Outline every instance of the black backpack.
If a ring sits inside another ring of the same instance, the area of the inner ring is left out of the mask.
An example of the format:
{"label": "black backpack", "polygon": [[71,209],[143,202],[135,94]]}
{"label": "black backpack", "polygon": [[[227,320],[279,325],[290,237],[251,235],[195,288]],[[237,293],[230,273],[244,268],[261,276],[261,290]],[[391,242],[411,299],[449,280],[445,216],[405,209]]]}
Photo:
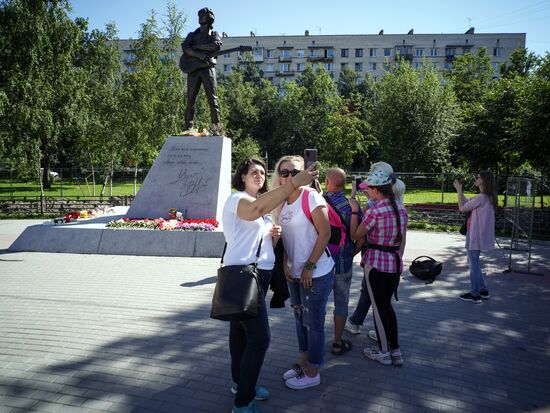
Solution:
{"label": "black backpack", "polygon": [[428,256],[419,256],[413,260],[409,268],[410,272],[415,276],[420,279],[427,282],[426,284],[432,283],[435,279],[442,271],[442,265],[443,264]]}

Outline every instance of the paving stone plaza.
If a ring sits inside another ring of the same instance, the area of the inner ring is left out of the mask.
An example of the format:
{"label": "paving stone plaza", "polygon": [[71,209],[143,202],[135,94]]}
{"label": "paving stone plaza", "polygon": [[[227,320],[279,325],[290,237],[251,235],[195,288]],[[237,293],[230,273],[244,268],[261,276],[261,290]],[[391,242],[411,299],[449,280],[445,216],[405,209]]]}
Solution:
{"label": "paving stone plaza", "polygon": [[[7,249],[26,226],[38,221],[0,221],[0,412],[228,412],[232,405],[227,323],[208,318],[218,259],[39,253],[31,252],[7,253]],[[491,299],[478,305],[460,300],[456,297],[470,288],[462,235],[410,231],[404,260],[407,265],[418,255],[429,255],[443,262],[443,274],[428,286],[405,271],[399,289],[399,301],[395,305],[400,327],[400,342],[406,364],[401,368],[377,364],[361,355],[362,348],[372,344],[365,333],[373,327],[371,313],[360,336],[345,335],[355,347],[343,356],[333,356],[329,350],[332,337],[332,296],[327,309],[326,336],[327,362],[321,373],[322,385],[298,392],[285,388],[281,375],[298,357],[293,315],[289,308],[269,310],[272,341],[258,382],[271,390],[271,398],[258,404],[266,412],[521,412],[550,410],[550,243],[534,245],[531,270],[544,276],[501,272],[508,267],[508,250],[500,249],[489,254],[485,260]],[[350,306],[353,310],[360,293],[361,270],[356,259]]]}

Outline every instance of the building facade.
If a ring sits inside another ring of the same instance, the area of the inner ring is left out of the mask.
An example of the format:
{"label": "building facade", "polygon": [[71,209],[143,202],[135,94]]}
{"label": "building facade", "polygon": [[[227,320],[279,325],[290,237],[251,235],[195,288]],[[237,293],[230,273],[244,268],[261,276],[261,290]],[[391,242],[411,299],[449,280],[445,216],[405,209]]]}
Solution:
{"label": "building facade", "polygon": [[[369,74],[375,81],[382,77],[389,64],[402,57],[410,62],[414,68],[419,69],[426,64],[431,65],[438,71],[450,70],[455,58],[468,52],[475,53],[484,46],[492,59],[492,65],[498,77],[500,64],[508,61],[513,50],[520,46],[525,47],[526,33],[488,33],[476,34],[473,28],[462,34],[414,34],[412,30],[407,34],[384,34],[382,30],[378,35],[310,35],[307,30],[304,35],[280,36],[252,36],[222,37],[223,50],[241,46],[252,46],[251,57],[235,52],[228,54],[221,54],[218,58],[217,69],[218,75],[227,75],[240,64],[252,60],[273,84],[280,85],[283,80],[292,81],[310,64],[315,68],[322,65],[336,80],[343,69],[348,67],[363,76]],[[122,64],[130,71],[133,53],[131,40],[120,40]],[[182,52],[178,52],[178,59]]]}

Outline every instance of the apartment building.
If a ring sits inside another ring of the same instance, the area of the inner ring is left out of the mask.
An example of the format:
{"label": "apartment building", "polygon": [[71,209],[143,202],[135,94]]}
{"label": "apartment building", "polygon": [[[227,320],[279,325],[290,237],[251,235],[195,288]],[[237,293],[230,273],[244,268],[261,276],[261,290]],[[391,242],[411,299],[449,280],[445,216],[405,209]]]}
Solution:
{"label": "apartment building", "polygon": [[[309,63],[314,67],[323,66],[335,80],[344,68],[348,67],[363,76],[369,74],[376,80],[383,76],[385,70],[392,62],[401,57],[407,60],[418,70],[423,64],[431,65],[438,71],[450,70],[455,58],[468,52],[477,53],[479,48],[485,47],[492,59],[492,65],[497,76],[499,64],[508,61],[513,50],[520,46],[525,47],[526,33],[476,33],[472,27],[465,34],[414,34],[412,29],[406,34],[386,34],[382,31],[376,35],[312,35],[306,30],[304,35],[256,36],[252,33],[248,36],[229,37],[224,34],[222,38],[222,49],[228,49],[240,46],[252,46],[251,57],[237,52],[218,56],[217,70],[218,74],[228,74],[237,66],[251,60],[257,65],[267,79],[278,85],[284,80],[290,81],[296,79]],[[120,40],[122,62],[130,71],[133,51],[130,40]]]}

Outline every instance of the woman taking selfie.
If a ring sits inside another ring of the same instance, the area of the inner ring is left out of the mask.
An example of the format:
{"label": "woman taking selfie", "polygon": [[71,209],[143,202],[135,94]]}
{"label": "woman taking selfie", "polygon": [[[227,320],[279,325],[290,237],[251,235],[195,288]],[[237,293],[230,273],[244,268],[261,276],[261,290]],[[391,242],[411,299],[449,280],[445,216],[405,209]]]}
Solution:
{"label": "woman taking selfie", "polygon": [[232,187],[237,191],[230,195],[224,206],[222,217],[224,235],[227,245],[223,259],[224,265],[247,265],[255,262],[258,247],[260,251],[257,265],[262,291],[260,298],[260,312],[256,318],[239,321],[230,321],[229,342],[231,357],[231,370],[233,382],[231,389],[232,393],[236,394],[233,411],[238,413],[261,412],[254,400],[264,400],[270,395],[266,389],[256,384],[270,340],[270,333],[265,302],[265,295],[275,260],[272,239],[280,237],[280,228],[272,225],[268,213],[283,202],[296,188],[309,183],[319,175],[314,169],[315,165],[288,180],[286,184],[268,192],[267,189],[265,164],[258,159],[250,158],[240,163],[232,179]]}
{"label": "woman taking selfie", "polygon": [[[283,242],[286,255],[285,274],[287,278],[291,304],[294,312],[299,351],[299,362],[283,374],[286,386],[292,389],[299,390],[319,385],[321,380],[319,370],[324,363],[325,342],[324,327],[327,301],[334,283],[334,262],[327,249],[327,245],[331,233],[327,208],[325,199],[315,190],[308,190],[304,187],[297,186],[284,203],[275,213],[277,222],[281,225]],[[278,161],[273,177],[273,186],[286,186],[304,167],[304,159],[300,156],[285,156]],[[311,218],[311,221],[304,211],[305,205],[302,201],[303,197],[308,197],[307,202]]]}
{"label": "woman taking selfie", "polygon": [[460,295],[459,298],[463,300],[475,303],[481,303],[481,299],[489,299],[490,295],[486,285],[484,274],[481,269],[480,256],[481,251],[494,249],[495,245],[495,213],[498,203],[496,188],[496,184],[494,176],[491,171],[482,170],[475,177],[474,185],[479,188],[480,193],[471,199],[467,199],[464,195],[462,185],[459,180],[454,180],[454,186],[458,194],[458,203],[460,212],[471,212],[467,222],[466,247],[469,266],[471,287],[470,292]]}

